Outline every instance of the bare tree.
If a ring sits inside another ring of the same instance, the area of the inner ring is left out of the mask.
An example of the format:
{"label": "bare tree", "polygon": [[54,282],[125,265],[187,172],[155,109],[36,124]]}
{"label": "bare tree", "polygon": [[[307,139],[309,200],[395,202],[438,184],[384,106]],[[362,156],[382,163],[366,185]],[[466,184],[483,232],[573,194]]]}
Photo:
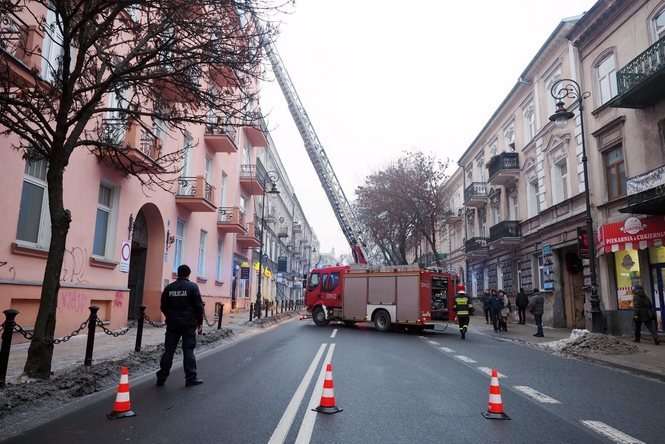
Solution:
{"label": "bare tree", "polygon": [[49,378],[53,348],[48,340],[54,336],[59,282],[71,216],[63,199],[63,175],[73,152],[87,150],[139,180],[144,187],[170,190],[180,170],[183,150],[167,152],[161,149],[158,137],[164,131],[185,133],[191,124],[204,124],[238,126],[263,125],[256,99],[258,81],[262,76],[264,46],[274,38],[276,31],[269,18],[284,5],[267,0],[6,0],[0,2],[0,14],[3,24],[0,64],[0,131],[18,141],[13,147],[31,161],[47,161],[48,202],[51,225],[51,237],[41,293],[41,299],[25,369],[28,377]]}
{"label": "bare tree", "polygon": [[407,252],[420,244],[421,239],[425,240],[431,251],[435,262],[440,266],[439,243],[438,235],[441,220],[446,210],[447,200],[444,194],[444,184],[447,178],[448,161],[439,161],[436,157],[419,152],[405,152],[400,158],[384,169],[367,177],[364,185],[357,188],[356,193],[359,215],[372,234],[388,262],[394,264],[407,264]]}

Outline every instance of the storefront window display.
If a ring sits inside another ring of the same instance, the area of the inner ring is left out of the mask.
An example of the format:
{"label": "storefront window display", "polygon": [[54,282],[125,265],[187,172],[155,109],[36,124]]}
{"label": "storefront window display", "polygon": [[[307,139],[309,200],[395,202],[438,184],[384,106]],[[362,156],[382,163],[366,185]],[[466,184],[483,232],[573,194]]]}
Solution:
{"label": "storefront window display", "polygon": [[640,276],[639,256],[637,250],[623,250],[614,253],[617,288],[618,309],[628,310],[633,308],[633,296],[632,289],[633,285],[641,283]]}

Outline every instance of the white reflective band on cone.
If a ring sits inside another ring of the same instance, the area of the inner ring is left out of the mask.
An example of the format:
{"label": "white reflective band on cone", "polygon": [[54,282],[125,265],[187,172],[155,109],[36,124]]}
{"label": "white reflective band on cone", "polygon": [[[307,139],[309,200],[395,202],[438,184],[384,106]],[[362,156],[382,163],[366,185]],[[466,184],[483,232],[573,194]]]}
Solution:
{"label": "white reflective band on cone", "polygon": [[130,397],[128,392],[121,392],[117,393],[116,401],[119,402],[126,402],[130,400]]}
{"label": "white reflective band on cone", "polygon": [[495,386],[495,387],[499,386],[498,378],[496,377],[491,377],[491,386]]}
{"label": "white reflective band on cone", "polygon": [[500,404],[502,403],[501,396],[499,395],[494,394],[490,394],[489,397],[489,403],[494,404]]}
{"label": "white reflective band on cone", "polygon": [[326,388],[323,390],[322,397],[327,398],[332,398],[334,397],[334,393],[333,389]]}
{"label": "white reflective band on cone", "polygon": [[120,384],[128,384],[128,375],[124,374],[122,374],[120,380]]}

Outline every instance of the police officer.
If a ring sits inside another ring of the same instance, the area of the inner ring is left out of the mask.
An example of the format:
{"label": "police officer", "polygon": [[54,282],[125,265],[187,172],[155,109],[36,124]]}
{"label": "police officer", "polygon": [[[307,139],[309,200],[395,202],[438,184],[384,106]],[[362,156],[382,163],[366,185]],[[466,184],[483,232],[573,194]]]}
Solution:
{"label": "police officer", "polygon": [[465,339],[466,334],[469,322],[471,311],[472,313],[474,307],[470,306],[470,300],[466,295],[465,288],[463,284],[459,284],[457,287],[457,291],[455,301],[455,309],[457,317],[459,327],[462,339]]}
{"label": "police officer", "polygon": [[201,328],[203,321],[203,303],[198,286],[188,279],[191,273],[190,268],[186,265],[179,265],[177,272],[177,280],[166,286],[161,296],[161,310],[166,319],[165,349],[160,362],[160,369],[157,373],[157,386],[163,386],[170,372],[175,351],[182,336],[182,342],[184,369],[187,387],[203,384],[203,381],[197,378],[196,363],[194,352],[196,344],[196,330]]}

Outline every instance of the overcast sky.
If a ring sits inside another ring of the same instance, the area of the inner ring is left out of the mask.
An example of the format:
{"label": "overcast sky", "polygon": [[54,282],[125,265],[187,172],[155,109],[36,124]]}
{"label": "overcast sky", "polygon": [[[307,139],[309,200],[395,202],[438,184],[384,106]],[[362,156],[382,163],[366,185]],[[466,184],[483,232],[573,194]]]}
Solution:
{"label": "overcast sky", "polygon": [[[412,0],[408,2],[388,0],[298,0],[291,13],[284,17],[277,46],[298,92],[350,201],[354,198],[354,191],[367,174],[378,169],[407,149],[417,149],[456,161],[510,90],[525,67],[562,18],[579,15],[593,5],[594,0],[478,0],[474,1]],[[303,208],[319,239],[323,252],[335,248],[337,254],[347,253],[349,249],[314,170],[277,84],[273,81],[263,84],[262,106],[267,114],[272,135]]]}

